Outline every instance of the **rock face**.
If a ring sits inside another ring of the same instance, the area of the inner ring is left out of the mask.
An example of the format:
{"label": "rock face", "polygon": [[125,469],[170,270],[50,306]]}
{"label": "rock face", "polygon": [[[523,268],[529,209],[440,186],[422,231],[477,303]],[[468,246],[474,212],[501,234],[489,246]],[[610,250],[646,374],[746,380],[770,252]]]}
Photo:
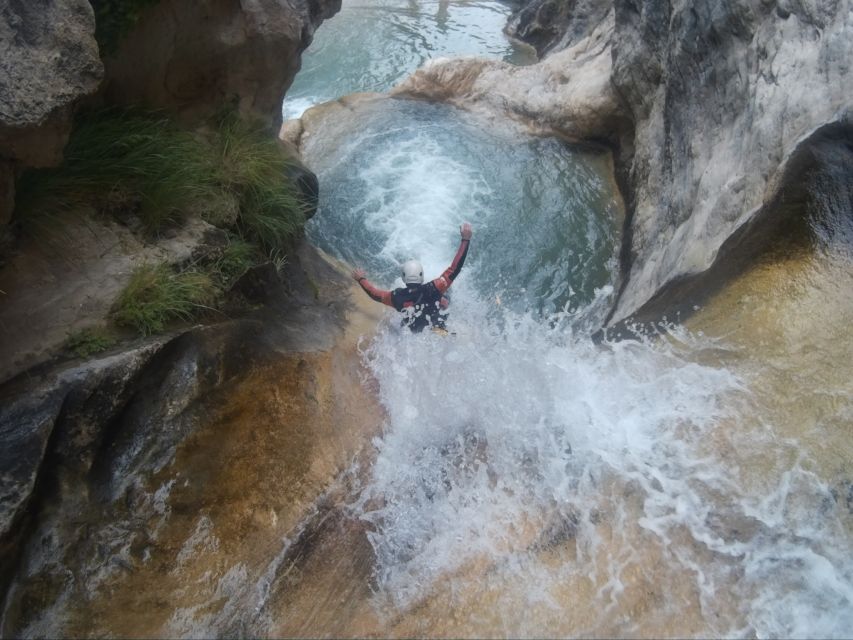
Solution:
{"label": "rock face", "polygon": [[597,0],[534,0],[525,4],[512,15],[505,28],[506,34],[533,45],[540,57],[553,50],[562,50],[586,37],[605,18],[611,7],[608,3]]}
{"label": "rock face", "polygon": [[94,37],[95,26],[93,12],[87,0],[47,0],[36,3],[19,0],[7,0],[0,4],[0,226],[8,222],[12,211],[14,175],[19,168],[28,166],[43,167],[58,164],[70,130],[73,104],[95,91],[101,79],[103,71]]}
{"label": "rock face", "polygon": [[515,15],[514,33],[550,53],[541,63],[522,69],[480,60],[432,61],[394,90],[398,94],[448,101],[462,107],[509,114],[535,127],[581,139],[605,140],[618,146],[632,206],[632,222],[625,235],[624,267],[628,270],[611,323],[635,316],[654,315],[702,284],[696,277],[749,241],[749,236],[766,231],[785,193],[795,191],[800,172],[820,167],[810,159],[814,145],[826,146],[826,131],[832,130],[837,145],[850,145],[853,102],[853,72],[848,62],[853,56],[853,13],[848,1],[818,3],[754,0],[723,1],[616,0],[598,24],[591,24],[599,15],[584,3],[535,1]]}
{"label": "rock face", "polygon": [[537,64],[529,67],[516,67],[505,63],[474,58],[432,60],[391,91],[392,95],[447,101],[459,107],[492,113],[499,117],[510,116],[523,122],[536,131],[559,134],[575,140],[597,139],[617,145],[626,132],[631,131],[628,116],[611,82],[612,66],[610,45],[613,37],[613,12],[611,11],[577,43],[551,55]]}
{"label": "rock face", "polygon": [[147,11],[122,41],[116,53],[106,60],[105,99],[112,104],[142,104],[171,111],[194,123],[229,103],[236,103],[241,112],[258,115],[276,126],[281,118],[280,109],[283,96],[300,66],[300,54],[310,43],[317,25],[340,10],[340,0],[304,0],[292,3],[285,0],[205,0],[198,2],[185,2],[181,0],[163,0]]}
{"label": "rock face", "polygon": [[198,2],[163,0],[147,10],[102,66],[94,36],[95,26],[92,8],[87,0],[46,0],[35,3],[19,0],[7,0],[0,5],[0,243],[13,213],[15,176],[24,168],[58,165],[69,134],[74,107],[79,100],[101,88],[98,100],[103,105],[140,105],[172,111],[193,127],[227,104],[235,104],[242,113],[257,115],[274,127],[279,123],[282,96],[300,67],[300,53],[308,46],[318,25],[340,9],[340,0],[205,0]]}
{"label": "rock face", "polygon": [[631,271],[613,318],[618,321],[640,309],[652,296],[670,284],[710,268],[726,240],[746,222],[772,214],[784,189],[803,179],[788,165],[804,168],[802,157],[824,127],[836,125],[837,145],[849,144],[853,95],[853,71],[848,63],[853,55],[853,15],[849,2],[819,3],[703,0],[690,2],[616,0],[613,82],[631,109],[636,128],[635,155],[630,173],[635,195]]}
{"label": "rock face", "polygon": [[[265,599],[264,583],[279,571],[296,526],[317,509],[316,503],[351,462],[383,419],[377,404],[363,393],[357,337],[377,320],[374,309],[346,275],[305,246],[291,263],[290,294],[269,275],[253,274],[244,285],[247,296],[264,306],[252,316],[157,339],[123,352],[18,378],[0,389],[0,431],[9,445],[0,458],[0,576],[4,593],[3,636],[126,635],[237,635],[245,619],[254,618]],[[252,286],[260,277],[265,287]]]}
{"label": "rock face", "polygon": [[3,340],[0,344],[0,383],[45,360],[65,342],[70,334],[106,321],[112,306],[136,269],[143,264],[180,263],[202,255],[212,246],[228,242],[224,232],[198,219],[190,219],[181,228],[172,230],[169,236],[146,241],[120,223],[98,216],[81,216],[75,224],[69,223],[45,242],[23,237],[17,244],[17,250],[0,272],[0,289],[5,293],[0,308],[0,324],[7,336],[15,336],[15,340]]}

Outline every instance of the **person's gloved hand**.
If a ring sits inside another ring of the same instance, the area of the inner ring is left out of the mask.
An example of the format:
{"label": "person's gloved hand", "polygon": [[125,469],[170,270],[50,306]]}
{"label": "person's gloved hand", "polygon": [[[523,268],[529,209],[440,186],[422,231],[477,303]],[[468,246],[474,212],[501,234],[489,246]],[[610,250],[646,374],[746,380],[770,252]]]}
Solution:
{"label": "person's gloved hand", "polygon": [[363,269],[359,268],[357,268],[352,271],[352,276],[354,280],[359,281],[363,278],[367,277],[366,276],[366,272]]}
{"label": "person's gloved hand", "polygon": [[466,222],[461,225],[460,230],[461,238],[464,240],[470,240],[472,233],[472,228],[470,223]]}

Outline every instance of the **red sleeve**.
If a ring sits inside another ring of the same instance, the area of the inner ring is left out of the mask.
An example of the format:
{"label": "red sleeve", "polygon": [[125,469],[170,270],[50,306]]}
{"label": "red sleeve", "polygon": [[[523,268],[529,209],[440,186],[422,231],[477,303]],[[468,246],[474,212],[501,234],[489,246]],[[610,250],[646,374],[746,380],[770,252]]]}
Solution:
{"label": "red sleeve", "polygon": [[366,278],[362,278],[358,281],[364,291],[373,299],[378,302],[380,302],[389,306],[393,306],[391,291],[383,290],[376,287]]}
{"label": "red sleeve", "polygon": [[448,289],[459,274],[466,258],[470,241],[469,239],[462,239],[453,261],[449,267],[439,277],[432,281],[434,285],[440,293],[444,293]]}

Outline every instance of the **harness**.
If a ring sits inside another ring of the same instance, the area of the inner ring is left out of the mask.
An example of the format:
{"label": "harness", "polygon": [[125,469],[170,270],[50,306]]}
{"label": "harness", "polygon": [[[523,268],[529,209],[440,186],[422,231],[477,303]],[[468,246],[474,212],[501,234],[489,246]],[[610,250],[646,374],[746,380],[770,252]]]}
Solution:
{"label": "harness", "polygon": [[442,308],[442,295],[432,282],[425,284],[408,285],[404,288],[398,288],[392,292],[392,302],[395,309],[403,314],[401,325],[409,328],[414,332],[419,332],[429,326],[444,328],[447,314]]}

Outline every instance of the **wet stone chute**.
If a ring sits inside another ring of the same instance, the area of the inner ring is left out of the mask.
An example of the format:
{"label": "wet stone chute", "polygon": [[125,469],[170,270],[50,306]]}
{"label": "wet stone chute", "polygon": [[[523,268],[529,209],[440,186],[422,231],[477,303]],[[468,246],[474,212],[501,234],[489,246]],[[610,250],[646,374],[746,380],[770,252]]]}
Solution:
{"label": "wet stone chute", "polygon": [[317,125],[324,115],[316,111],[302,150],[326,187],[308,237],[325,250],[365,270],[383,287],[399,286],[399,262],[416,255],[423,261],[427,278],[437,276],[453,256],[460,221],[471,220],[475,229],[469,260],[451,291],[451,338],[408,335],[390,311],[363,352],[387,416],[365,484],[351,499],[350,517],[368,525],[376,586],[371,607],[401,635],[589,635],[842,636],[851,623],[850,518],[840,491],[812,462],[767,406],[773,397],[744,364],[739,345],[673,325],[659,339],[593,344],[589,336],[604,320],[619,286],[618,255],[623,215],[609,154],[575,149],[555,139],[530,137],[517,127],[441,105],[384,98],[351,99],[327,129]]}
{"label": "wet stone chute", "polygon": [[[533,28],[549,30],[549,14],[572,12],[562,48],[536,63],[500,32],[518,3],[502,0],[343,0],[342,11],[313,34],[314,20],[295,31],[310,48],[283,105],[282,135],[320,178],[319,209],[292,251],[249,269],[229,296],[228,315],[145,340],[125,340],[90,358],[62,357],[3,385],[0,424],[8,433],[0,585],[4,590],[0,637],[653,637],[848,638],[853,630],[853,184],[853,138],[847,106],[834,126],[819,125],[849,75],[840,53],[849,19],[817,24],[834,11],[850,18],[846,3],[786,3],[593,2],[532,1]],[[450,291],[449,336],[401,329],[399,314],[364,295],[336,256],[386,289],[400,286],[400,262],[419,257],[430,280],[454,258],[463,220],[475,227],[470,252]],[[144,3],[167,19],[140,22],[196,52],[191,26],[240,48],[242,63],[260,53],[246,25],[285,35],[285,24],[261,18],[260,6],[329,15],[341,1],[199,3],[208,17],[240,5],[235,30],[186,23],[181,0]],[[669,318],[656,335],[618,340],[597,330],[647,293]],[[715,267],[668,288],[665,282],[703,264],[720,240]],[[177,55],[164,71],[170,88],[181,66],[213,58]],[[241,111],[272,86],[259,77],[238,101]],[[238,240],[196,221],[198,233],[216,246]],[[625,181],[633,207],[626,212],[615,177]],[[169,227],[160,238],[191,250]],[[192,268],[196,251],[174,266]],[[295,72],[296,58],[274,59]],[[96,101],[115,93],[108,82]]]}

